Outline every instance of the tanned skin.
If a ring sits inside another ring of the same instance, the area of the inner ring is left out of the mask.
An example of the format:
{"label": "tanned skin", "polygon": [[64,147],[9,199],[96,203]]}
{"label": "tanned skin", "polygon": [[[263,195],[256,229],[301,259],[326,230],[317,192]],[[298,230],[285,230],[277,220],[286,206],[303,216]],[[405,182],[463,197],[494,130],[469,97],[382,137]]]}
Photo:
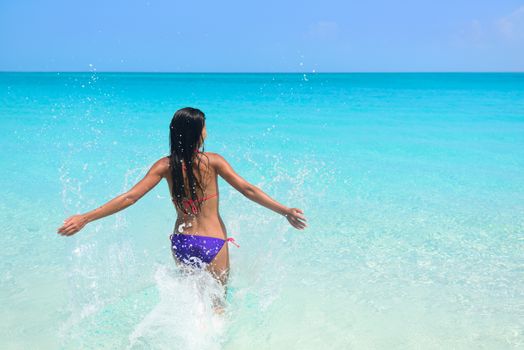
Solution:
{"label": "tanned skin", "polygon": [[[218,175],[243,195],[249,199],[279,214],[283,215],[294,228],[301,230],[307,227],[303,211],[297,208],[290,208],[273,199],[259,188],[247,181],[237,174],[225,158],[216,153],[208,152],[197,153],[197,157],[201,157],[201,162],[195,161],[193,167],[200,166],[201,173],[205,174],[202,181],[206,194],[218,193]],[[99,207],[86,213],[71,216],[64,221],[62,226],[58,228],[57,233],[63,236],[71,236],[77,233],[88,223],[113,214],[122,210],[134,204],[160,182],[165,177],[171,193],[173,183],[169,167],[169,157],[163,157],[155,162],[144,177],[128,191],[116,197]],[[186,234],[195,234],[226,239],[227,231],[219,213],[219,195],[203,202],[200,212],[196,214],[186,215],[176,208],[178,215],[175,226],[175,231]],[[225,287],[229,274],[229,256],[228,245],[224,244],[221,250],[207,268]],[[202,142],[206,135],[204,127]]]}

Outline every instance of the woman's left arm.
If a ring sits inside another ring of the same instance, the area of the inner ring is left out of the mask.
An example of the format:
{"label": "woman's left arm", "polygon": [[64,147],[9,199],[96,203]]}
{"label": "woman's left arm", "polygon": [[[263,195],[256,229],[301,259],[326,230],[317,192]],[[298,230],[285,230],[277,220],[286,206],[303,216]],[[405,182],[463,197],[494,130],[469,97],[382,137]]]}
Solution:
{"label": "woman's left arm", "polygon": [[165,174],[168,164],[165,158],[156,161],[142,180],[141,180],[127,192],[116,197],[99,207],[87,213],[74,215],[65,220],[62,226],[58,229],[57,233],[65,236],[69,236],[74,234],[81,230],[87,223],[110,215],[122,210],[134,204],[142,197],[159,183]]}

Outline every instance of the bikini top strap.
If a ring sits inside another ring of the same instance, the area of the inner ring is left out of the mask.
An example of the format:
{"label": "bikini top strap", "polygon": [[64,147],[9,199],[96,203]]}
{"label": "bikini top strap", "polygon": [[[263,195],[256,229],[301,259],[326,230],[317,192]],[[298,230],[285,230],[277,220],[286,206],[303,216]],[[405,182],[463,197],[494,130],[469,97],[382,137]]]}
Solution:
{"label": "bikini top strap", "polygon": [[182,205],[183,203],[185,209],[191,209],[192,213],[196,215],[197,213],[198,215],[198,209],[196,205],[195,206],[195,202],[201,202],[214,197],[218,195],[218,193],[215,193],[215,194],[207,196],[208,197],[199,198],[196,200],[190,199],[192,198],[184,199],[182,201]]}
{"label": "bikini top strap", "polygon": [[218,195],[218,193],[215,193],[215,194],[204,197],[198,200],[203,201],[204,201],[214,197]]}

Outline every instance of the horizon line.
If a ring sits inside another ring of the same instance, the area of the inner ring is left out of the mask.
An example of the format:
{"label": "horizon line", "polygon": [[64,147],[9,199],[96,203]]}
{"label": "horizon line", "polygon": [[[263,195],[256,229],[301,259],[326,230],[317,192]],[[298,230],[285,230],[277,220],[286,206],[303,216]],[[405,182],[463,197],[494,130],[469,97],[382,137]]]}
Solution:
{"label": "horizon line", "polygon": [[143,74],[400,74],[425,74],[474,73],[524,73],[524,71],[504,71],[500,70],[486,71],[462,71],[458,70],[454,71],[387,71],[324,71],[320,72],[314,71],[270,71],[266,72],[262,71],[228,71],[224,72],[216,71],[186,71],[182,72],[178,71],[135,71],[85,70],[48,71],[32,70],[0,70],[0,73],[110,73]]}

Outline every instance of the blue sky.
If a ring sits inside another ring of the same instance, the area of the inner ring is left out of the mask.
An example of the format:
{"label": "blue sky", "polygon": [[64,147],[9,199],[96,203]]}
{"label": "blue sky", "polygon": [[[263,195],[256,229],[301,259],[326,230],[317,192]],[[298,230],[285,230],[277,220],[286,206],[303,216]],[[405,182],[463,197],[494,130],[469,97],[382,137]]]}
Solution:
{"label": "blue sky", "polygon": [[500,0],[393,0],[253,1],[246,0],[140,1],[100,1],[48,0],[44,1],[0,0],[0,71],[136,71],[159,72],[314,72],[409,71],[524,71],[524,1]]}

